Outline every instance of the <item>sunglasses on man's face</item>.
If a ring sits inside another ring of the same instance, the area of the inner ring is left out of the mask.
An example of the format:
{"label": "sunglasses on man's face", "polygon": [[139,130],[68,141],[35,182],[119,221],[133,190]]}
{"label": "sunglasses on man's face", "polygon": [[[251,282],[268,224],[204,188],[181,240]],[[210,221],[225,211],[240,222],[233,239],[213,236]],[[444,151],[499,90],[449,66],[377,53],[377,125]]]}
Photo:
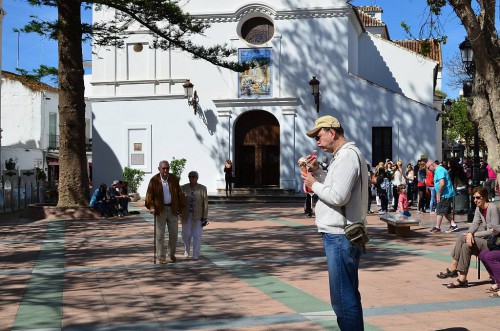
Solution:
{"label": "sunglasses on man's face", "polygon": [[329,131],[326,131],[322,130],[323,133],[320,135],[319,134],[315,137],[313,138],[317,141],[319,141],[323,135],[324,135]]}
{"label": "sunglasses on man's face", "polygon": [[479,200],[483,198],[480,196],[473,196],[474,200]]}

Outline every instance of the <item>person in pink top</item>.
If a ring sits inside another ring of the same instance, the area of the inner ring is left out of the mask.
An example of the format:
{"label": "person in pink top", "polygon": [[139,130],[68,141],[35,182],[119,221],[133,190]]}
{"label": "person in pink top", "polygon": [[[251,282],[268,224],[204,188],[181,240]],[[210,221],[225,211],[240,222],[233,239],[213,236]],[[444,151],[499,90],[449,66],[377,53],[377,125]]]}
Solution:
{"label": "person in pink top", "polygon": [[488,197],[489,201],[494,201],[495,195],[495,191],[497,180],[497,176],[495,172],[489,164],[486,164],[487,177],[484,185],[488,191]]}
{"label": "person in pink top", "polygon": [[397,211],[404,215],[405,216],[409,217],[412,215],[411,214],[408,209],[408,202],[406,189],[406,185],[405,184],[401,184],[399,185],[398,186],[398,195],[399,193],[398,202],[398,206]]}

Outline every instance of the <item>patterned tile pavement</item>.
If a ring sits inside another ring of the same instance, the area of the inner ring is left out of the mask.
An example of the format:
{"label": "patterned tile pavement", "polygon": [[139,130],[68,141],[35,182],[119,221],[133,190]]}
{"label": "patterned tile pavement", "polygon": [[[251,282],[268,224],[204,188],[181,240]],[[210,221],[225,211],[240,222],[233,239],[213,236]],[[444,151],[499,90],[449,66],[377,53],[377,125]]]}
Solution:
{"label": "patterned tile pavement", "polygon": [[[202,258],[196,262],[184,258],[181,239],[178,246],[177,263],[153,265],[153,219],[138,203],[133,206],[140,214],[122,218],[79,220],[22,220],[15,214],[0,216],[0,330],[292,330],[337,330],[335,319],[329,303],[327,275],[321,241],[312,219],[305,217],[301,204],[246,204],[210,205],[210,223],[203,232]],[[449,290],[444,286],[448,281],[438,279],[435,275],[446,268],[450,260],[449,254],[459,233],[430,234],[429,229],[434,225],[435,214],[415,215],[421,221],[408,238],[399,238],[387,233],[386,225],[375,214],[368,218],[371,239],[361,263],[360,280],[366,330],[498,330],[496,316],[500,310],[500,299],[490,299],[485,291],[490,285],[484,267],[478,280],[476,262],[472,262],[469,278],[470,288]],[[465,215],[457,215],[456,220],[464,232],[468,226]]]}

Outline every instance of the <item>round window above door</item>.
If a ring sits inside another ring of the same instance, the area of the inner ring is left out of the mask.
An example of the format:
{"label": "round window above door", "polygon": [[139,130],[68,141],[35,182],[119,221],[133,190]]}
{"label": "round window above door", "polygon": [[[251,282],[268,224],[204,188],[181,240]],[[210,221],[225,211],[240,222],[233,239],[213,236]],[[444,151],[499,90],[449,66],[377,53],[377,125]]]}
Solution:
{"label": "round window above door", "polygon": [[264,17],[253,17],[248,19],[241,25],[240,34],[243,39],[247,42],[254,45],[261,45],[266,43],[271,40],[274,35],[274,25],[272,21]]}

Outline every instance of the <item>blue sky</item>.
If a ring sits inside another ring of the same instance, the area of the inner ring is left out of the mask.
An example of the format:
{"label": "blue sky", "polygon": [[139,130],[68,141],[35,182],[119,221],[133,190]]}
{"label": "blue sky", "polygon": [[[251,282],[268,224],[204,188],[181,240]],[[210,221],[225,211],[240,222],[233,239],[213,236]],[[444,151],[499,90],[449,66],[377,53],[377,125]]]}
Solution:
{"label": "blue sky", "polygon": [[[29,71],[38,67],[42,64],[57,67],[58,58],[57,55],[57,42],[32,33],[29,34],[13,32],[13,28],[21,28],[31,20],[31,15],[37,16],[42,20],[54,20],[58,17],[56,9],[48,7],[37,7],[31,6],[24,0],[3,0],[3,8],[7,14],[4,18],[3,22],[2,49],[2,70],[15,72],[16,67],[20,67]],[[91,50],[88,43],[84,49],[84,60],[91,60]],[[83,16],[89,21],[91,20],[91,15],[90,11],[86,11]],[[19,55],[18,52],[18,37],[19,39]]]}
{"label": "blue sky", "polygon": [[[18,53],[18,33],[13,32],[13,28],[20,28],[30,20],[30,15],[36,15],[43,19],[54,19],[58,16],[54,9],[46,7],[33,7],[23,0],[4,0],[3,5],[4,9],[7,13],[3,22],[3,31],[2,70],[14,72],[17,66],[27,70],[38,68],[41,63],[51,66],[57,66],[57,43],[34,34],[19,34],[19,57]],[[407,38],[404,31],[399,24],[404,20],[416,34],[421,23],[426,2],[425,0],[354,0],[353,5],[376,5],[383,8],[382,19],[388,26],[391,39],[398,40]],[[458,53],[458,45],[465,39],[465,31],[455,15],[448,6],[443,17],[444,29],[448,38],[447,44],[443,45],[443,61],[446,66],[447,59]],[[454,90],[446,85],[446,68],[444,68],[442,89],[451,98],[457,98],[459,91]],[[91,56],[90,45],[85,45],[84,50],[84,60],[90,60]],[[90,20],[90,11],[83,14],[85,19]]]}

